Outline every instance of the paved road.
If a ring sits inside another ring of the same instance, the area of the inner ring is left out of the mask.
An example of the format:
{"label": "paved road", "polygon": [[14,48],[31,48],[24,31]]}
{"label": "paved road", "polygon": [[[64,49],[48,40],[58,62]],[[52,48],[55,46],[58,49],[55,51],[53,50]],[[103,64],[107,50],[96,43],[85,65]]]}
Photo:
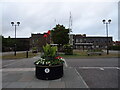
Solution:
{"label": "paved road", "polygon": [[[68,67],[118,67],[118,58],[96,58],[92,59],[66,59],[66,60]],[[33,58],[20,59],[18,60],[19,59],[14,60],[16,59],[12,60],[3,60],[2,63],[2,67],[5,68],[30,68],[34,67],[34,63],[33,65],[34,61],[35,61],[40,57],[37,56]]]}
{"label": "paved road", "polygon": [[5,68],[34,68],[35,66],[34,67],[34,62],[40,58],[37,56],[33,58],[30,58],[20,59],[6,60],[2,60],[2,67]]}
{"label": "paved road", "polygon": [[83,78],[87,84],[90,88],[114,88],[118,87],[118,70],[120,70],[118,67],[118,58],[95,58],[91,59],[66,59],[67,64],[68,64],[67,66],[72,68],[76,68],[76,69],[78,72]]}
{"label": "paved road", "polygon": [[[120,70],[118,67],[118,58],[96,58],[92,59],[66,59],[66,61],[68,68],[72,68],[76,69],[76,70],[82,77],[86,83],[90,88],[117,88],[118,86],[118,70]],[[37,57],[33,57],[35,58],[31,58],[16,60],[3,60],[3,66],[2,64],[3,69],[7,69],[24,68],[30,68],[30,69],[34,68],[34,64],[33,63],[39,58]]]}
{"label": "paved road", "polygon": [[87,84],[90,88],[117,88],[118,86],[118,70],[116,69],[106,69],[102,70],[98,69],[81,69],[77,68],[77,70],[83,78]]}
{"label": "paved road", "polygon": [[66,59],[66,61],[69,67],[117,67],[118,65],[118,58],[93,58],[91,59]]}

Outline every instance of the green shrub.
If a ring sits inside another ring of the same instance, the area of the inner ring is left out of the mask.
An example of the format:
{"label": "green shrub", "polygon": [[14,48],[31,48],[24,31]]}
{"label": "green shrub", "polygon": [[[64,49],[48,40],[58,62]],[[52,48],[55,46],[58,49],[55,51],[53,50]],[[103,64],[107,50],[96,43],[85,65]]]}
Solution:
{"label": "green shrub", "polygon": [[52,47],[48,44],[45,46],[43,46],[44,55],[42,57],[46,59],[51,59],[55,57],[57,52],[57,46],[52,46]]}
{"label": "green shrub", "polygon": [[109,49],[112,50],[120,50],[120,46],[110,46]]}
{"label": "green shrub", "polygon": [[86,52],[103,52],[102,49],[91,49]]}
{"label": "green shrub", "polygon": [[73,49],[72,45],[66,44],[65,46],[64,44],[64,49],[65,55],[73,55]]}
{"label": "green shrub", "polygon": [[33,47],[32,49],[32,53],[37,53],[37,47]]}

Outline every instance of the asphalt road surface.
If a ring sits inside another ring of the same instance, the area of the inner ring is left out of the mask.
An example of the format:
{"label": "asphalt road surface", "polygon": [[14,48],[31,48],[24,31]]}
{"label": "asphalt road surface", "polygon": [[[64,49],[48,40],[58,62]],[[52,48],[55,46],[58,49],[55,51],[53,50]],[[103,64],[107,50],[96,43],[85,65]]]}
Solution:
{"label": "asphalt road surface", "polygon": [[67,65],[67,66],[72,68],[76,68],[76,69],[78,72],[83,78],[87,85],[91,88],[117,88],[118,86],[118,72],[120,69],[118,67],[118,58],[94,58],[92,59],[66,59]]}
{"label": "asphalt road surface", "polygon": [[[66,59],[66,66],[69,68],[75,68],[76,70],[82,77],[86,83],[90,88],[117,88],[118,86],[118,72],[120,69],[118,67],[118,58],[95,58],[93,59]],[[2,67],[3,69],[12,68],[32,68],[36,67],[34,65],[34,61],[35,61],[40,57],[36,57],[32,58],[23,59],[11,60],[3,60],[2,63]]]}
{"label": "asphalt road surface", "polygon": [[66,59],[66,61],[69,67],[117,67],[118,65],[118,58],[93,58],[91,59]]}

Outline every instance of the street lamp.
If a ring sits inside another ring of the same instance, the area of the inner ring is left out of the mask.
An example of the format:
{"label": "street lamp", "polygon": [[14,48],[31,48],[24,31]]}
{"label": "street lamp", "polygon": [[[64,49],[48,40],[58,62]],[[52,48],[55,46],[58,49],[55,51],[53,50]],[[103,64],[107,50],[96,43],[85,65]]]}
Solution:
{"label": "street lamp", "polygon": [[12,26],[15,26],[15,39],[14,50],[14,54],[16,57],[16,26],[19,26],[20,22],[17,22],[17,24],[14,24],[14,22],[11,22]]}
{"label": "street lamp", "polygon": [[106,24],[106,28],[107,40],[107,56],[109,54],[108,45],[108,24],[110,24],[111,20],[110,18],[108,21],[104,20],[102,20],[103,24]]}

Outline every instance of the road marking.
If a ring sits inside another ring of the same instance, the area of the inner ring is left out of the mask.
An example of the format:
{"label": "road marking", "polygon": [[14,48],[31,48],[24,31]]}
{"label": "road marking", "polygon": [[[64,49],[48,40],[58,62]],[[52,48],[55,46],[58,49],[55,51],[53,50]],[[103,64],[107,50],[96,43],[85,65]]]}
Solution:
{"label": "road marking", "polygon": [[120,69],[119,67],[79,67],[79,69],[102,69],[100,70],[107,69]]}
{"label": "road marking", "polygon": [[65,60],[64,58],[65,66],[68,67],[68,65],[66,61]]}
{"label": "road marking", "polygon": [[104,68],[100,68],[100,70],[104,70]]}
{"label": "road marking", "polygon": [[35,71],[35,68],[10,68],[6,69],[6,68],[1,70],[4,72],[11,71]]}
{"label": "road marking", "polygon": [[84,80],[77,70],[75,68],[75,70],[78,75],[80,79],[81,77],[81,79],[86,87],[86,88],[90,88],[89,87]]}
{"label": "road marking", "polygon": [[[5,71],[34,71],[36,69],[34,68],[2,68],[4,69],[0,69],[0,70]],[[102,70],[107,69],[116,69],[120,70],[120,68],[118,67],[79,67],[79,69],[98,69]],[[77,68],[75,67],[67,67],[70,68]]]}
{"label": "road marking", "polygon": [[1,67],[4,67],[14,64],[18,62],[19,62],[21,61],[17,61],[15,62],[13,64],[13,62],[9,64],[4,65]]}
{"label": "road marking", "polygon": [[118,67],[117,68],[119,71],[120,69],[119,67]]}

